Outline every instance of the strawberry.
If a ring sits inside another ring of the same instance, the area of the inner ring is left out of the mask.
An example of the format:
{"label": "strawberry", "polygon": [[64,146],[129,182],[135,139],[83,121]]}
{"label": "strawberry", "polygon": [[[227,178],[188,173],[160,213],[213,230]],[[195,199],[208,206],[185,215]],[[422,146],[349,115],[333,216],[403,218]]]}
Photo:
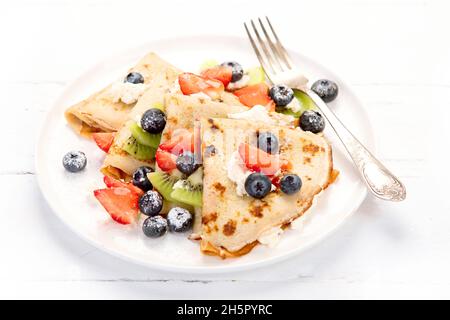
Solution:
{"label": "strawberry", "polygon": [[93,133],[92,136],[95,142],[99,148],[105,152],[108,152],[113,142],[115,135],[115,133],[105,133],[99,132],[97,133]]}
{"label": "strawberry", "polygon": [[213,79],[215,79],[221,81],[225,87],[231,82],[232,78],[232,68],[228,66],[223,66],[219,65],[202,71],[201,75],[206,78]]}
{"label": "strawberry", "polygon": [[234,93],[239,99],[241,103],[249,107],[252,107],[256,105],[262,105],[267,107],[270,103],[269,110],[273,109],[274,111],[275,107],[269,95],[269,88],[267,84],[263,83],[259,83],[257,84],[248,86],[235,91]]}
{"label": "strawberry", "polygon": [[178,156],[185,151],[189,151],[194,152],[195,143],[194,142],[194,137],[193,133],[187,130],[181,130],[171,137],[171,139],[159,145],[159,149],[166,151]]}
{"label": "strawberry", "polygon": [[108,176],[104,176],[104,181],[105,185],[109,188],[117,188],[115,187],[126,188],[130,190],[130,191],[139,196],[140,196],[145,192],[139,188],[135,186],[131,183],[126,183]]}
{"label": "strawberry", "polygon": [[270,154],[254,146],[252,146],[246,143],[241,143],[239,146],[238,151],[247,168],[252,171],[257,172],[263,173],[268,176],[273,176],[280,168],[280,163],[279,156]]}
{"label": "strawberry", "polygon": [[159,148],[156,152],[155,156],[156,164],[157,162],[159,168],[164,171],[170,171],[176,168],[176,163],[177,155],[175,155],[167,151],[160,149]]}
{"label": "strawberry", "polygon": [[121,224],[129,224],[136,220],[139,212],[138,206],[138,202],[139,196],[131,191],[130,189],[121,187],[116,187],[112,188],[104,189],[99,189],[94,191],[94,195],[105,209],[110,215],[113,220]]}
{"label": "strawberry", "polygon": [[209,96],[213,99],[218,99],[224,90],[224,86],[222,82],[214,79],[210,79],[190,73],[184,73],[179,75],[178,79],[181,90],[183,94],[188,95],[203,92]]}

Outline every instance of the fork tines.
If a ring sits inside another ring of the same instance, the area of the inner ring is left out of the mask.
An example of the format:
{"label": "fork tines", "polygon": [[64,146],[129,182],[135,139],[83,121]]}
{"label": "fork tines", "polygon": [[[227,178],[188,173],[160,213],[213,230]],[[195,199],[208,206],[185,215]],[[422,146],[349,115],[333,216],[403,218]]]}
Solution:
{"label": "fork tines", "polygon": [[[281,43],[267,15],[264,22],[258,17],[259,27],[262,32],[259,31],[257,26],[253,20],[250,21],[252,31],[251,33],[246,23],[243,23],[252,46],[259,61],[265,72],[270,79],[278,73],[290,70],[293,68],[293,64],[286,50]],[[254,36],[251,36],[253,32]]]}

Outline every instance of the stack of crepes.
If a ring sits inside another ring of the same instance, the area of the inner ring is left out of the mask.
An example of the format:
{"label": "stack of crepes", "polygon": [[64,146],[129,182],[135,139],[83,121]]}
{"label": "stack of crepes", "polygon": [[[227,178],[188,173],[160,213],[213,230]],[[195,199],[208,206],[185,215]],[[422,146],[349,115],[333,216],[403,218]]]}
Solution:
{"label": "stack of crepes", "polygon": [[[266,110],[265,117],[252,117],[248,112],[252,110],[241,104],[236,96],[226,91],[214,100],[204,95],[183,95],[178,85],[178,75],[182,72],[150,52],[131,70],[144,74],[146,89],[141,93],[137,101],[129,104],[110,97],[111,85],[67,110],[66,115],[68,121],[78,134],[87,135],[93,132],[116,132],[114,140],[106,156],[101,170],[106,175],[127,180],[138,167],[145,165],[160,170],[152,158],[146,159],[137,159],[123,150],[122,146],[130,136],[130,123],[137,122],[146,110],[157,107],[165,111],[167,122],[161,137],[161,143],[170,140],[175,131],[181,129],[192,130],[199,125],[201,142],[201,154],[203,170],[203,190],[202,207],[195,207],[195,223],[191,239],[201,240],[201,251],[206,254],[219,256],[223,258],[240,256],[247,253],[258,243],[266,244],[294,220],[301,216],[311,205],[315,196],[325,189],[337,177],[333,167],[331,147],[323,136],[302,131],[296,125],[297,118]],[[300,192],[290,195],[277,191],[272,192],[263,199],[256,199],[238,192],[236,183],[230,177],[230,165],[240,145],[252,141],[260,131],[268,131],[278,134],[280,147],[280,159],[290,164],[289,171],[301,177],[303,184]]]}

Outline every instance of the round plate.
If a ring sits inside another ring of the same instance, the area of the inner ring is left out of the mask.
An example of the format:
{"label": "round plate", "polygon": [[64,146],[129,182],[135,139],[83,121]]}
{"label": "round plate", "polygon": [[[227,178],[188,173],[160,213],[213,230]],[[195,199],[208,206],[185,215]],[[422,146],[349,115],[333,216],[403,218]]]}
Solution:
{"label": "round plate", "polygon": [[[144,236],[139,226],[125,226],[115,223],[93,196],[93,190],[104,187],[100,168],[104,155],[93,142],[76,135],[68,126],[63,115],[66,108],[120,77],[145,53],[153,51],[169,62],[187,71],[196,72],[205,59],[214,59],[218,61],[233,60],[239,61],[244,67],[257,66],[258,62],[247,40],[242,38],[214,36],[198,36],[155,41],[108,59],[96,65],[68,86],[49,111],[42,128],[36,150],[36,168],[39,184],[44,196],[55,213],[77,234],[102,250],[140,264],[166,270],[188,272],[223,272],[240,270],[268,264],[297,254],[320,240],[334,230],[358,208],[366,195],[366,189],[334,134],[328,126],[325,132],[333,147],[334,167],[340,171],[339,179],[320,195],[318,203],[301,218],[304,222],[301,229],[287,229],[277,247],[271,248],[260,245],[247,255],[234,259],[223,259],[203,255],[199,249],[199,243],[186,239],[187,234],[169,234],[158,239],[149,239]],[[326,68],[294,51],[290,51],[294,62],[299,65],[311,82],[319,78],[328,78],[336,81],[341,89],[338,98],[330,105],[341,117],[347,125],[370,149],[374,150],[374,138],[368,117],[361,104],[346,84]],[[88,164],[83,172],[76,174],[66,172],[61,163],[63,155],[70,150],[82,150],[87,154]]]}

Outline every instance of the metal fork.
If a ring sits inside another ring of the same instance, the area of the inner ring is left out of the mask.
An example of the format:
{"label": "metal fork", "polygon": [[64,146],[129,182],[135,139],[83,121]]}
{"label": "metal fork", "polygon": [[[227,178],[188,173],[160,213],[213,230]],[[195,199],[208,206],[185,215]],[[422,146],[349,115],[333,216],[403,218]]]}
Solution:
{"label": "metal fork", "polygon": [[335,132],[349,154],[361,176],[372,193],[377,197],[384,200],[397,201],[401,201],[405,199],[406,195],[406,189],[399,179],[392,174],[345,126],[336,115],[317,94],[307,87],[307,79],[303,76],[295,65],[279,39],[269,19],[266,16],[265,23],[258,17],[258,22],[261,33],[252,19],[250,23],[255,36],[252,36],[246,23],[244,25],[251,44],[260,63],[266,75],[271,82],[275,84],[285,84],[293,88],[303,91],[312,99]]}

